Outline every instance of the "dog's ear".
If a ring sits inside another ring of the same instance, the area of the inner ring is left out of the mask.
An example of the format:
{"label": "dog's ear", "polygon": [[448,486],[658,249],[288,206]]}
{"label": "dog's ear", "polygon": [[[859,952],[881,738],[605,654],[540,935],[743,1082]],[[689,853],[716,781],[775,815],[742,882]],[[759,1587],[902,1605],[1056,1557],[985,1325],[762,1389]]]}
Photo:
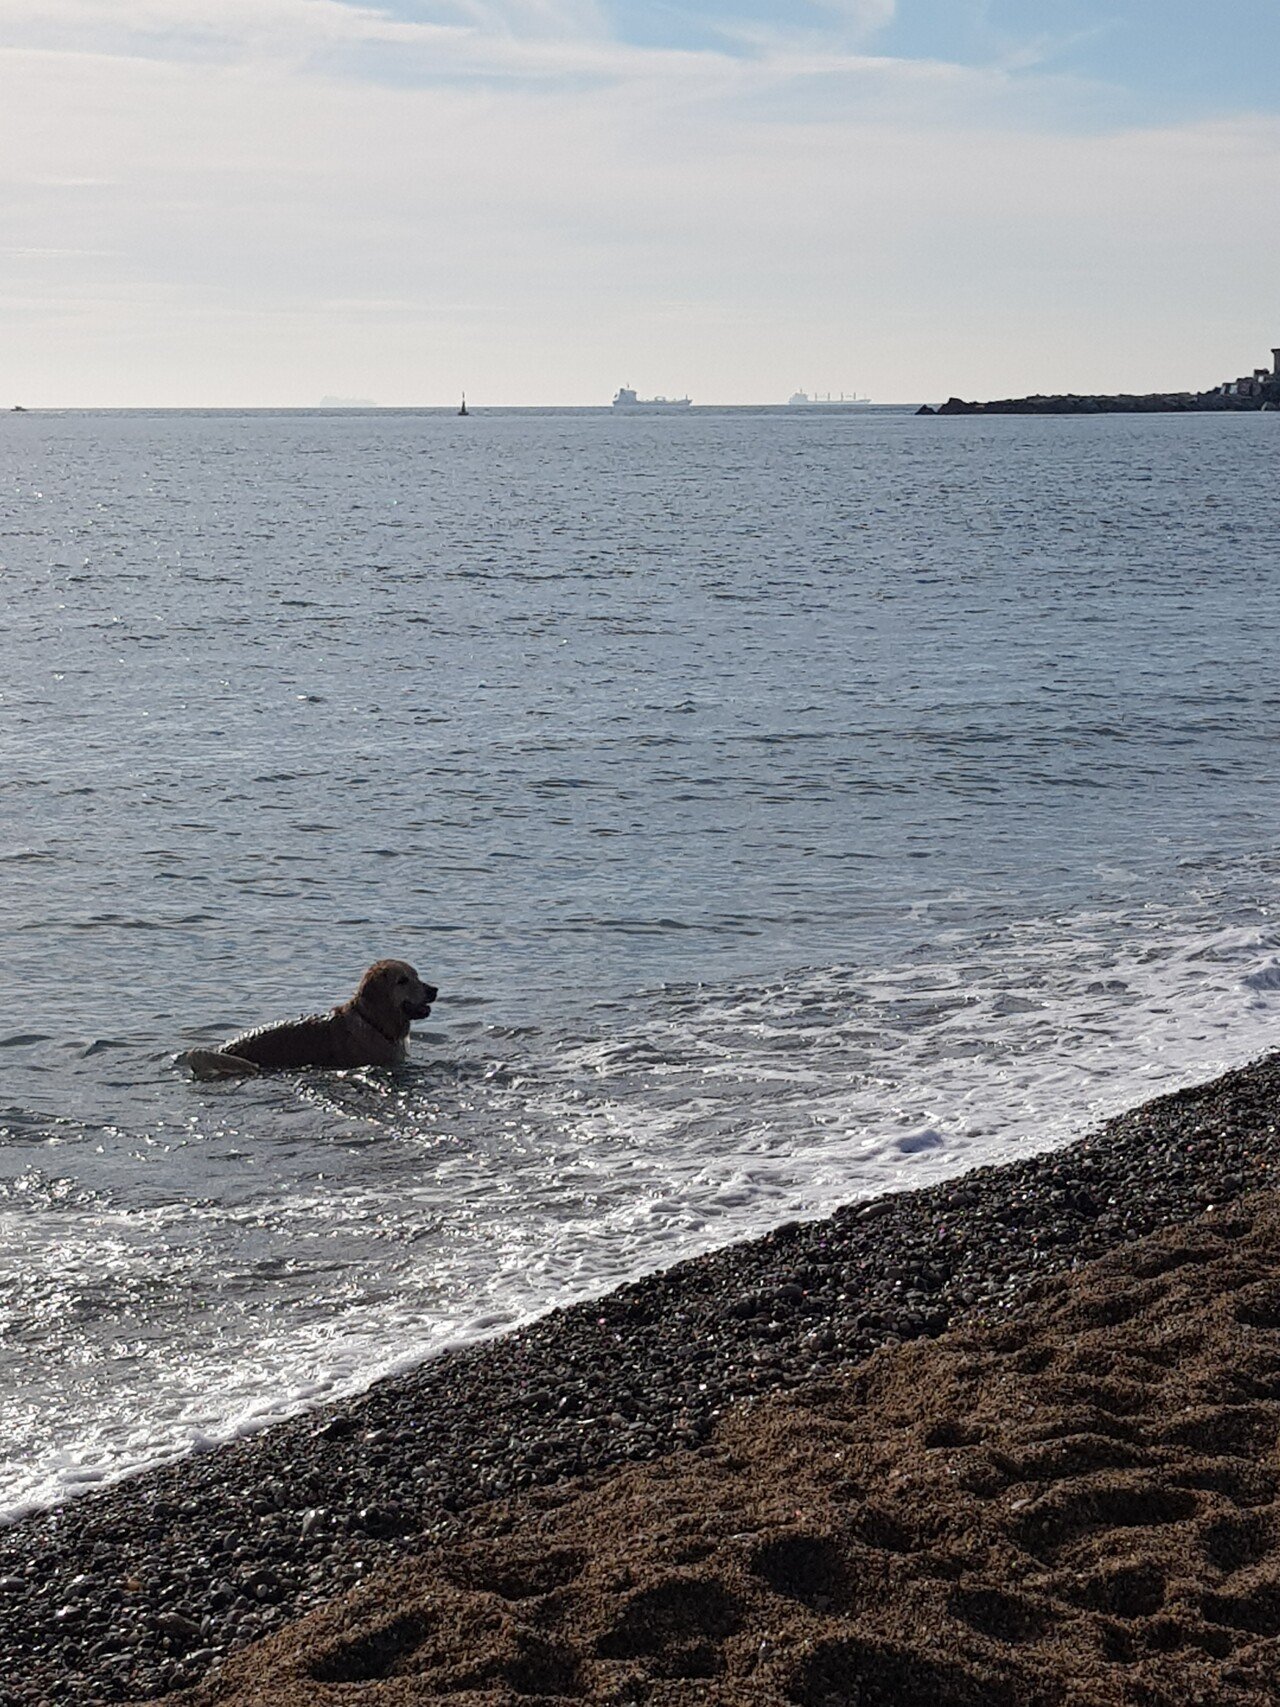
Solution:
{"label": "dog's ear", "polygon": [[383,960],[373,964],[364,973],[357,991],[357,999],[376,1018],[383,1029],[391,1029],[400,1022],[399,1009],[395,999],[397,967],[395,963]]}

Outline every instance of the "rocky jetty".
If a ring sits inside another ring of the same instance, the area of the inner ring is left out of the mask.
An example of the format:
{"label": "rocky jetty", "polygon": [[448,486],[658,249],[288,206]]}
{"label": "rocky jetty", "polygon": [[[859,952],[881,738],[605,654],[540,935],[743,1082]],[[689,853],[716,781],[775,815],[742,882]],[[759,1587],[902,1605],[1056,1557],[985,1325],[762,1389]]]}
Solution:
{"label": "rocky jetty", "polygon": [[916,414],[945,415],[1016,414],[1029,415],[1074,415],[1257,411],[1263,408],[1280,408],[1280,387],[1273,398],[1220,392],[1095,395],[1076,394],[1040,395],[983,402],[967,401],[953,396],[936,408],[922,406]]}

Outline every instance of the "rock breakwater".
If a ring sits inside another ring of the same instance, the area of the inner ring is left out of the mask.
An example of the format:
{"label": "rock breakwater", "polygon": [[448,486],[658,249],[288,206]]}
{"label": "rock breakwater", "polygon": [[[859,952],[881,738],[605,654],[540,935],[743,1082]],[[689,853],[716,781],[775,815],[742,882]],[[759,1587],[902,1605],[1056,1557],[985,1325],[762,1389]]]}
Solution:
{"label": "rock breakwater", "polygon": [[982,402],[969,401],[953,396],[935,409],[925,404],[916,413],[922,415],[978,415],[991,414],[1048,415],[1083,415],[1148,413],[1204,413],[1247,412],[1280,407],[1280,390],[1276,398],[1234,395],[1215,391],[1206,393],[1107,394],[1071,394],[1039,395]]}

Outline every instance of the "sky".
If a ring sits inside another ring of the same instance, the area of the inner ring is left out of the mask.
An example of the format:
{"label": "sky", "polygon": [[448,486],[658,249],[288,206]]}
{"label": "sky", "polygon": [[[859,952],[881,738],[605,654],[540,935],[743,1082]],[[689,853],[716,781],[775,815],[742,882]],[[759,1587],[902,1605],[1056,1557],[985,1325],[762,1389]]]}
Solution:
{"label": "sky", "polygon": [[0,0],[0,407],[309,406],[334,397],[391,405],[586,405],[607,403],[619,385],[711,403],[783,402],[796,388],[913,402],[1062,390],[1202,389],[1266,363],[1280,332],[1280,0],[317,0]]}

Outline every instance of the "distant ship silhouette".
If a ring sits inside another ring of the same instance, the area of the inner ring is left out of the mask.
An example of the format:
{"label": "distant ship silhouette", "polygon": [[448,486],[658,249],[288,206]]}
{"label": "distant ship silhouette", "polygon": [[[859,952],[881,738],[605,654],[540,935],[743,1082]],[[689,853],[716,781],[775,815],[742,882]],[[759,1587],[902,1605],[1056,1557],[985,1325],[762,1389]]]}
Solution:
{"label": "distant ship silhouette", "polygon": [[870,401],[869,397],[855,395],[847,396],[842,392],[837,397],[829,393],[825,396],[798,391],[789,396],[788,406],[813,407],[867,405]]}
{"label": "distant ship silhouette", "polygon": [[612,401],[612,408],[622,410],[663,411],[686,411],[691,405],[691,400],[688,396],[670,399],[663,396],[651,398],[639,398],[634,388],[622,387]]}

